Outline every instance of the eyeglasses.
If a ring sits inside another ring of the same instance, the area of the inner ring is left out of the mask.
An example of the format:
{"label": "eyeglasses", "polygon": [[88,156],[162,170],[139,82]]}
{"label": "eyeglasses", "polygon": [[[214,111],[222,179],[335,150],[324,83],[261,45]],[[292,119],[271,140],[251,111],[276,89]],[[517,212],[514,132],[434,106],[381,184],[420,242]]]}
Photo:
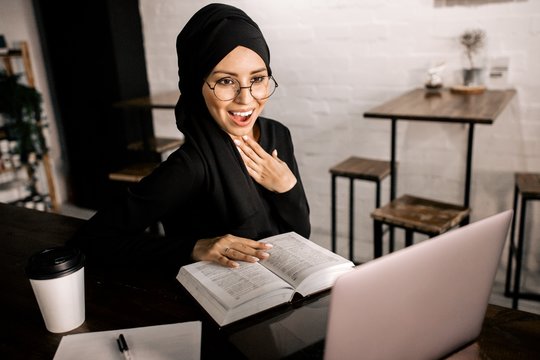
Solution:
{"label": "eyeglasses", "polygon": [[228,77],[218,80],[213,87],[205,81],[208,86],[219,100],[224,101],[229,101],[235,99],[240,93],[242,89],[249,89],[251,96],[258,100],[263,100],[269,98],[275,91],[278,85],[274,78],[271,76],[257,76],[251,80],[250,86],[241,86],[238,80]]}

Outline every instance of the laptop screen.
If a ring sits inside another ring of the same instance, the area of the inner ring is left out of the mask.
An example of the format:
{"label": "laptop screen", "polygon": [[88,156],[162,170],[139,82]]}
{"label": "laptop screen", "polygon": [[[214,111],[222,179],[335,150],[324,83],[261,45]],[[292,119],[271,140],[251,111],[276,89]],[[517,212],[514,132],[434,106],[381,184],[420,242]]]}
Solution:
{"label": "laptop screen", "polygon": [[437,359],[472,341],[479,335],[496,273],[512,216],[513,211],[509,210],[446,233],[358,266],[355,270],[339,277],[332,290],[326,339],[325,359]]}

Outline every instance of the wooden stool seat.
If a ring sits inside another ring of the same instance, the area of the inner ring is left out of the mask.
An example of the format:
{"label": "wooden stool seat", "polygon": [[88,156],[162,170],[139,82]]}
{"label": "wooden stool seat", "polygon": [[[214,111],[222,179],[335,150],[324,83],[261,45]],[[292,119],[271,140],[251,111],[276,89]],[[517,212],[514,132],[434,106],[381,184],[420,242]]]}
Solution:
{"label": "wooden stool seat", "polygon": [[140,181],[144,177],[150,174],[159,164],[157,163],[137,163],[128,166],[117,171],[109,173],[109,179],[114,181],[118,181],[131,183],[135,183]]}
{"label": "wooden stool seat", "polygon": [[336,177],[343,177],[348,178],[350,182],[349,187],[349,258],[353,262],[354,252],[354,180],[361,180],[376,182],[376,201],[375,208],[380,206],[380,182],[390,174],[390,162],[381,160],[371,159],[352,156],[330,168],[329,171],[331,173],[332,217],[331,231],[332,243],[332,252],[336,251],[337,226],[336,225],[336,204],[337,200],[336,193]]}
{"label": "wooden stool seat", "polygon": [[[509,246],[507,270],[505,286],[505,296],[512,296],[512,308],[518,309],[518,300],[521,298],[532,300],[540,300],[540,294],[524,293],[520,291],[521,281],[521,269],[524,245],[525,226],[527,205],[529,201],[535,201],[540,200],[540,173],[520,173],[514,173],[514,202],[513,206],[514,212],[514,216],[512,223]],[[517,246],[515,243],[515,225],[519,217],[519,229],[517,241]],[[514,274],[512,277],[512,265],[515,257],[516,265]],[[518,200],[521,196],[521,204],[519,214],[518,211]],[[509,291],[513,280],[513,292]]]}
{"label": "wooden stool seat", "polygon": [[515,182],[522,196],[531,197],[531,198],[540,199],[540,173],[515,173]]}
{"label": "wooden stool seat", "polygon": [[403,195],[384,206],[376,209],[371,213],[374,223],[375,258],[382,255],[382,224],[384,224],[405,229],[406,233],[405,245],[408,246],[412,245],[412,240],[413,232],[423,233],[431,237],[439,235],[458,225],[460,225],[467,221],[470,214],[470,208],[462,206],[418,197],[410,195]]}
{"label": "wooden stool seat", "polygon": [[390,174],[390,166],[389,161],[370,159],[351,156],[349,158],[334,166],[329,170],[331,174],[338,176],[371,181],[380,181]]}

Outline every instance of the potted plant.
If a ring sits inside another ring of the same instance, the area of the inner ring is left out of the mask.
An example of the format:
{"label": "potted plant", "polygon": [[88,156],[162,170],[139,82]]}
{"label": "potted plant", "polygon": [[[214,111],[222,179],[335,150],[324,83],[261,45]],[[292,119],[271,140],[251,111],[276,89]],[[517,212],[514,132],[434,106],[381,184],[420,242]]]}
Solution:
{"label": "potted plant", "polygon": [[484,30],[480,29],[470,29],[472,30],[467,30],[462,33],[459,38],[460,42],[464,47],[465,61],[466,63],[463,70],[463,85],[468,86],[482,86],[483,84],[484,60],[482,51],[485,45],[485,41],[486,35]]}
{"label": "potted plant", "polygon": [[24,85],[19,80],[20,75],[13,75],[9,74],[5,71],[0,71],[0,112],[4,120],[4,132],[8,140],[13,141],[18,145],[14,151],[19,155],[21,165],[25,166],[28,172],[29,182],[28,186],[31,194],[37,194],[35,173],[38,160],[41,160],[43,156],[47,151],[46,142],[41,129],[42,96],[35,88]]}

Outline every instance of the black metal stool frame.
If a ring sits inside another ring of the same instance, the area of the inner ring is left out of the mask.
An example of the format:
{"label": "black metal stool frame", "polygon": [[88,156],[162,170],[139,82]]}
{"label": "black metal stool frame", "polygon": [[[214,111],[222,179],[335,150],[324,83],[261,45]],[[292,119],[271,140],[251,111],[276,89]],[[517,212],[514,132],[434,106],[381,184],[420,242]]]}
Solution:
{"label": "black metal stool frame", "polygon": [[[505,296],[512,298],[512,308],[517,310],[519,299],[527,299],[540,301],[540,294],[528,293],[524,293],[520,291],[521,271],[523,256],[524,238],[527,204],[529,201],[540,200],[540,196],[521,193],[517,180],[514,187],[514,198],[513,202],[514,216],[512,220],[512,224],[509,244],[509,248],[507,270],[505,286]],[[515,228],[517,215],[518,203],[521,196],[521,200],[519,214],[519,222],[517,248],[515,244]],[[512,267],[514,256],[516,261],[516,267],[514,275],[512,280]],[[511,285],[513,285],[513,290],[510,292]]]}
{"label": "black metal stool frame", "polygon": [[354,254],[354,180],[362,180],[375,182],[376,186],[376,197],[375,204],[376,208],[380,207],[381,197],[380,192],[381,184],[381,180],[375,180],[367,179],[345,176],[341,176],[337,174],[332,174],[331,181],[332,212],[331,217],[331,231],[332,251],[336,252],[337,232],[337,194],[336,177],[345,177],[349,178],[349,259],[353,262]]}

